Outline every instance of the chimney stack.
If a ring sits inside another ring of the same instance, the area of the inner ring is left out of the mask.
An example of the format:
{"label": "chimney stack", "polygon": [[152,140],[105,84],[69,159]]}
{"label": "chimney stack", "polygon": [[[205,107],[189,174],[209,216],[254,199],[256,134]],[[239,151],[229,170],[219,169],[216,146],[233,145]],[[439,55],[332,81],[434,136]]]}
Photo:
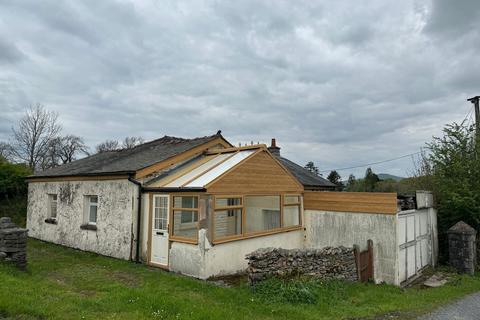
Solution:
{"label": "chimney stack", "polygon": [[279,148],[276,144],[276,139],[274,138],[272,138],[271,142],[271,146],[268,147],[269,152],[271,153],[275,156],[280,157],[280,146]]}

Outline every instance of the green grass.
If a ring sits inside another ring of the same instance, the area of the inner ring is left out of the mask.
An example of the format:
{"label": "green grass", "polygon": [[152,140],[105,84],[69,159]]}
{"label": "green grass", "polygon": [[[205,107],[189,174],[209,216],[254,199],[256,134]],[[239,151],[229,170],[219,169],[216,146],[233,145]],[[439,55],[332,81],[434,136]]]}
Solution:
{"label": "green grass", "polygon": [[245,284],[230,288],[220,287],[204,281],[197,280],[129,262],[100,256],[37,241],[29,240],[29,266],[27,272],[18,271],[8,265],[0,265],[0,316],[16,319],[335,319],[371,317],[387,314],[400,314],[402,319],[416,315],[472,292],[480,290],[480,276],[455,276],[454,281],[442,288],[432,289],[413,288],[404,290],[393,286],[336,282],[306,282],[302,284],[290,284],[273,280],[252,290]]}

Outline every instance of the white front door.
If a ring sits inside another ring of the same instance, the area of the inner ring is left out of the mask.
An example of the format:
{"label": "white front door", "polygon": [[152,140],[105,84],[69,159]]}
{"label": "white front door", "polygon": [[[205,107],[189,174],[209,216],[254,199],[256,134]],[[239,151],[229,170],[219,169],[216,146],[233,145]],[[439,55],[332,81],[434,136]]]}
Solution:
{"label": "white front door", "polygon": [[152,230],[151,257],[150,262],[157,265],[168,266],[169,246],[168,221],[169,213],[169,195],[153,195],[152,222]]}

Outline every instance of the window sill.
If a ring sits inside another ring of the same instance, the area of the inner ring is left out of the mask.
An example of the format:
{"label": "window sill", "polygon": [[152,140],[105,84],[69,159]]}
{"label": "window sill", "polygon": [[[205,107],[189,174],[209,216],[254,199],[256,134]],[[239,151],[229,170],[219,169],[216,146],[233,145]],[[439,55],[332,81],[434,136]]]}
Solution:
{"label": "window sill", "polygon": [[173,242],[177,242],[196,245],[198,244],[198,239],[185,238],[179,237],[175,237],[171,236],[169,240]]}
{"label": "window sill", "polygon": [[46,218],[44,222],[49,224],[53,224],[55,225],[57,224],[57,220],[54,218]]}
{"label": "window sill", "polygon": [[292,227],[287,227],[279,229],[275,229],[270,231],[266,231],[241,235],[234,237],[225,238],[221,239],[213,240],[212,244],[214,245],[231,242],[234,241],[244,240],[254,238],[267,236],[290,232],[294,231],[298,231],[303,229],[303,226],[290,226]]}
{"label": "window sill", "polygon": [[97,226],[96,225],[88,224],[84,224],[80,226],[81,229],[86,230],[90,230],[95,231],[97,230]]}

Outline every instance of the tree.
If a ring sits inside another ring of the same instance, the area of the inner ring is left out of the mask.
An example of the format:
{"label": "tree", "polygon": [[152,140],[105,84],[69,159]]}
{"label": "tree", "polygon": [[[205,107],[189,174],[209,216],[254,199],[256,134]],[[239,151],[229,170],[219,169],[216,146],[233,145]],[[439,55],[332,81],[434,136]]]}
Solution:
{"label": "tree", "polygon": [[333,183],[337,185],[340,185],[341,183],[341,177],[336,170],[332,170],[327,177],[327,181],[328,180]]}
{"label": "tree", "polygon": [[137,137],[133,136],[131,137],[127,137],[123,140],[122,147],[122,148],[126,149],[130,149],[133,148],[138,145],[144,143],[144,139],[141,137]]}
{"label": "tree", "polygon": [[356,183],[356,177],[352,174],[350,174],[347,182],[346,188],[349,192],[352,188],[353,190],[353,187]]}
{"label": "tree", "polygon": [[95,149],[96,151],[96,153],[100,153],[110,151],[114,151],[119,149],[119,142],[115,140],[107,140],[97,145]]}
{"label": "tree", "polygon": [[369,168],[371,167],[367,168],[364,179],[364,184],[365,190],[363,191],[369,192],[373,192],[375,188],[376,184],[376,183],[380,181],[379,177],[375,174],[371,168]]}
{"label": "tree", "polygon": [[77,159],[77,155],[82,154],[88,155],[89,153],[88,148],[84,141],[81,137],[73,135],[66,135],[68,136],[61,137],[58,141],[59,146],[58,151],[58,155],[63,164],[71,162]]}
{"label": "tree", "polygon": [[11,145],[5,142],[0,142],[0,159],[2,158],[6,160],[11,160],[13,155],[13,149]]}
{"label": "tree", "polygon": [[318,176],[319,174],[319,170],[312,161],[309,161],[305,166],[304,168],[311,172],[312,173]]}
{"label": "tree", "polygon": [[341,176],[339,174],[336,170],[332,170],[327,177],[327,181],[328,180],[338,186],[337,190],[342,190],[344,187],[344,185],[341,180]]}
{"label": "tree", "polygon": [[18,160],[26,162],[29,167],[33,170],[38,169],[39,165],[44,161],[52,142],[59,134],[61,127],[58,123],[58,114],[47,110],[40,104],[37,104],[28,108],[25,114],[21,119],[17,127],[12,128],[13,134],[13,141],[12,146],[13,156]]}
{"label": "tree", "polygon": [[439,242],[442,248],[447,248],[446,231],[455,223],[462,220],[478,230],[480,226],[480,169],[479,146],[480,140],[476,137],[474,125],[469,126],[454,123],[444,128],[442,137],[434,137],[427,147],[430,152],[425,158],[431,171],[430,177],[438,211]]}

